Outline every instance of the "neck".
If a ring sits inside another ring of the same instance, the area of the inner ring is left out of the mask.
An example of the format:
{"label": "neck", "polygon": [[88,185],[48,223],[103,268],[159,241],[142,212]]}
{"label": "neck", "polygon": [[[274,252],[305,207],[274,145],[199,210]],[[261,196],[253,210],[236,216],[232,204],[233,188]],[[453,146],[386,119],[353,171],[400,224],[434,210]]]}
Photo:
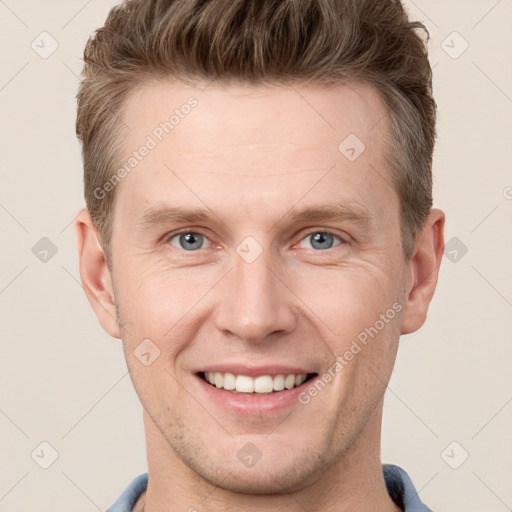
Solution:
{"label": "neck", "polygon": [[206,509],[210,512],[222,512],[232,510],[249,510],[259,512],[268,512],[278,510],[285,512],[303,512],[303,510],[329,512],[367,511],[396,512],[400,510],[390,499],[385,486],[380,459],[380,430],[382,409],[379,409],[369,421],[364,431],[336,463],[324,469],[298,488],[277,494],[244,494],[213,484],[184,464],[169,445],[146,413],[144,415],[148,461],[148,470],[149,478],[147,491],[138,501],[133,511],[155,512],[163,510],[183,510],[192,511]]}

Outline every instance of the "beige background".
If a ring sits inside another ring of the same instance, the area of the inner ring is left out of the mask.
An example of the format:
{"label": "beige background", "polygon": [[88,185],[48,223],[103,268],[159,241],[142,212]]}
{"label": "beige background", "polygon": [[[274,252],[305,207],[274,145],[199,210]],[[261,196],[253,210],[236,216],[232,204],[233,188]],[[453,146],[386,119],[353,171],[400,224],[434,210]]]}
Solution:
{"label": "beige background", "polygon": [[[1,157],[0,215],[2,234],[0,303],[3,312],[0,366],[0,511],[104,511],[135,476],[146,469],[141,407],[128,377],[120,342],[109,338],[98,325],[79,283],[72,219],[83,205],[79,146],[74,134],[75,99],[84,43],[93,29],[101,25],[113,1],[0,0],[0,38],[3,62],[0,69]],[[440,282],[426,326],[418,333],[404,337],[387,396],[383,429],[383,460],[401,465],[409,472],[423,500],[436,511],[472,512],[512,510],[512,357],[511,335],[512,303],[512,180],[510,150],[512,135],[511,0],[445,1],[409,0],[406,4],[415,18],[425,22],[431,34],[430,55],[435,75],[435,93],[439,108],[439,135],[435,159],[435,203],[447,213],[446,240],[456,237],[443,261]],[[42,237],[48,237],[59,251],[42,263],[31,250]],[[60,45],[54,53],[44,60],[30,46],[34,39],[40,52],[51,49],[51,39],[38,35],[46,30]],[[51,462],[52,448],[39,444],[45,440],[59,455],[47,470],[39,466]],[[470,457],[462,463],[466,450]]]}

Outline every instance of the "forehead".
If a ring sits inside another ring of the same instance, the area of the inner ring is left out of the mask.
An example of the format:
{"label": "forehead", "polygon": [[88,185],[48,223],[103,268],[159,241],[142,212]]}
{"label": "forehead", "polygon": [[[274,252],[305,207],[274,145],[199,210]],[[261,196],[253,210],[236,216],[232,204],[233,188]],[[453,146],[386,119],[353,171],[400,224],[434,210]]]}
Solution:
{"label": "forehead", "polygon": [[[164,200],[176,201],[181,197],[200,203],[202,197],[211,200],[214,195],[221,205],[257,206],[281,204],[285,209],[310,190],[322,197],[342,201],[365,203],[375,202],[376,195],[393,196],[390,176],[384,162],[388,126],[385,107],[377,91],[367,83],[325,86],[221,84],[216,82],[203,87],[164,81],[144,84],[132,93],[125,105],[123,120],[128,129],[124,135],[125,160],[144,145],[151,147],[119,186],[118,195],[133,205],[147,205]],[[381,209],[387,205],[384,197]],[[253,203],[256,194],[259,201]]]}
{"label": "forehead", "polygon": [[[130,129],[126,134],[126,148],[137,148],[145,134],[152,136],[161,148],[168,147],[178,156],[185,158],[192,152],[196,166],[200,158],[209,158],[213,153],[218,157],[224,154],[237,155],[252,148],[256,154],[258,146],[263,151],[272,145],[274,155],[285,154],[292,147],[297,154],[315,148],[322,153],[326,149],[336,157],[340,156],[339,144],[350,135],[356,136],[371,154],[380,150],[387,128],[386,109],[377,91],[367,83],[332,86],[313,85],[309,86],[290,85],[284,86],[213,83],[205,86],[191,86],[178,82],[165,82],[161,81],[143,85],[135,90],[127,100],[123,114],[124,124]],[[283,148],[283,153],[276,152],[279,146]],[[238,169],[237,174],[244,173],[245,169]],[[286,173],[294,169],[281,169]],[[268,174],[261,168],[262,175]]]}

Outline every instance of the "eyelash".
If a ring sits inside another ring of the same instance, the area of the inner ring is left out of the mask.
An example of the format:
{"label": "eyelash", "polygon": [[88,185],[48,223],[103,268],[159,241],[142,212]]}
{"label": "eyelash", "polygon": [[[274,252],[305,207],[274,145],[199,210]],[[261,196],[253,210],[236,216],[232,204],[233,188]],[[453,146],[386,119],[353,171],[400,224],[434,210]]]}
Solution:
{"label": "eyelash", "polygon": [[[336,238],[341,242],[328,249],[322,250],[312,250],[319,253],[326,252],[341,246],[348,244],[348,241],[342,237],[330,231],[319,229],[313,229],[303,234],[303,235],[297,244],[294,244],[294,246],[301,242],[308,237],[315,234],[319,233],[331,235]],[[162,243],[170,245],[171,240],[176,237],[183,234],[199,234],[206,238],[210,243],[214,243],[210,239],[207,234],[200,230],[187,229],[176,232],[171,233],[167,235],[163,238]],[[181,248],[182,251],[187,252],[197,252],[201,249],[193,251],[187,251]]]}

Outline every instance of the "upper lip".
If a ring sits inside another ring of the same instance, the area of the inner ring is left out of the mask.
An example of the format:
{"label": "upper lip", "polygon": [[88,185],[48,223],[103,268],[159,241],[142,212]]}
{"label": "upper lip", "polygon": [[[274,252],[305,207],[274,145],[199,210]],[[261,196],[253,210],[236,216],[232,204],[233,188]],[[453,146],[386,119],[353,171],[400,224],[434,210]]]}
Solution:
{"label": "upper lip", "polygon": [[300,374],[307,374],[316,373],[307,368],[297,366],[281,365],[277,364],[256,366],[245,364],[217,364],[205,366],[196,372],[197,373],[207,372],[230,373],[237,375],[242,375],[254,377],[258,376],[267,375],[273,376],[283,374],[281,375]]}

